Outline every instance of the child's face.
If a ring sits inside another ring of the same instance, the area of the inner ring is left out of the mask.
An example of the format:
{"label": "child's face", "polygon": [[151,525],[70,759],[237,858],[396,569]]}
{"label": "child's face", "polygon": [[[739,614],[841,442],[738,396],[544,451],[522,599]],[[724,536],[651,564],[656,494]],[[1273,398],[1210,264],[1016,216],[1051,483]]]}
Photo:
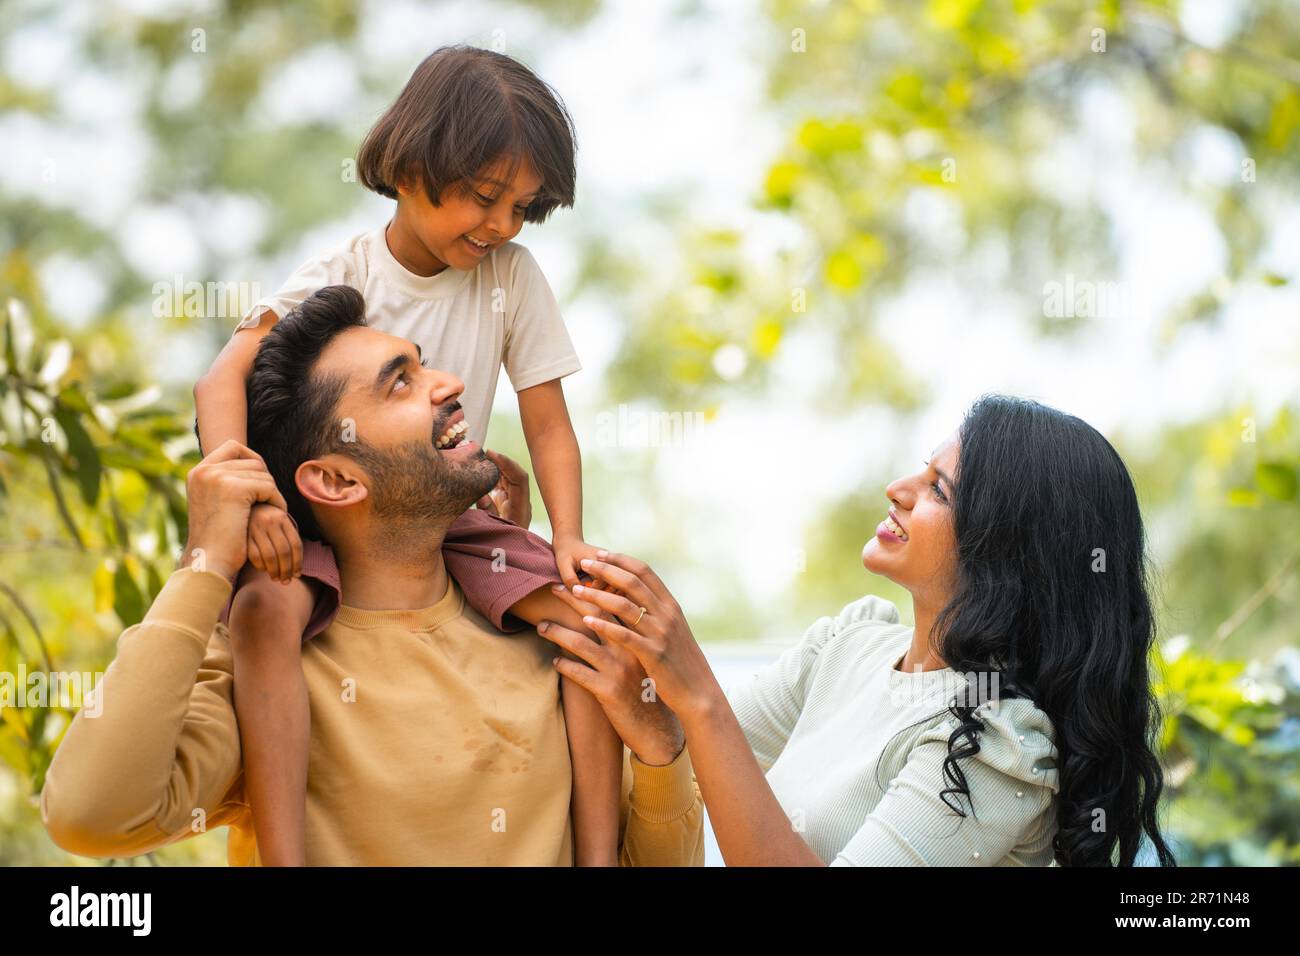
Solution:
{"label": "child's face", "polygon": [[[524,221],[524,213],[541,188],[542,183],[531,163],[526,158],[522,159],[511,183],[502,183],[510,164],[503,158],[485,169],[476,180],[461,188],[454,186],[444,189],[438,207],[432,204],[422,186],[411,188],[399,186],[399,204],[416,236],[432,257],[452,267],[464,271],[474,269],[484,256],[519,233]],[[488,243],[482,248],[476,247],[467,236]]]}

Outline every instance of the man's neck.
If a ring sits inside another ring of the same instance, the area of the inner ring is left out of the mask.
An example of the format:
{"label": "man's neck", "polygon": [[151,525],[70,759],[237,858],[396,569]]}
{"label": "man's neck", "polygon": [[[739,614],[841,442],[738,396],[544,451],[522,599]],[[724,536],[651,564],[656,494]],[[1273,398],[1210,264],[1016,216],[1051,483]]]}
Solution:
{"label": "man's neck", "polygon": [[340,576],[342,605],[366,610],[409,610],[429,607],[439,602],[447,593],[448,577],[442,554],[443,529],[430,529],[423,532],[386,537],[381,541],[371,540],[364,543],[335,547],[335,554]]}

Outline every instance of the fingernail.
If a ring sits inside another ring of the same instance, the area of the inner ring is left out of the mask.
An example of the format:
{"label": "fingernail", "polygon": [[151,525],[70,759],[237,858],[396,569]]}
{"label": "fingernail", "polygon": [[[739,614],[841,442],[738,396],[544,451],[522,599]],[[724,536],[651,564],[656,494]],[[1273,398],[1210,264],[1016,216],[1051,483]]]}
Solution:
{"label": "fingernail", "polygon": [[585,558],[580,560],[580,564],[585,568],[589,568],[594,562],[590,559]]}
{"label": "fingernail", "polygon": [[590,615],[582,617],[585,624],[591,625],[595,625],[596,621],[596,618]]}
{"label": "fingernail", "polygon": [[582,585],[575,585],[572,590],[575,595],[583,592],[587,589]]}
{"label": "fingernail", "polygon": [[558,657],[554,657],[552,661],[553,666],[558,665],[559,659]]}
{"label": "fingernail", "polygon": [[562,584],[552,584],[552,591],[557,593],[561,593],[565,591],[565,586]]}
{"label": "fingernail", "polygon": [[608,556],[608,551],[601,549],[596,552],[597,556],[603,559]]}
{"label": "fingernail", "polygon": [[538,624],[537,628],[540,633],[545,633],[548,629],[550,625],[550,621],[543,621]]}

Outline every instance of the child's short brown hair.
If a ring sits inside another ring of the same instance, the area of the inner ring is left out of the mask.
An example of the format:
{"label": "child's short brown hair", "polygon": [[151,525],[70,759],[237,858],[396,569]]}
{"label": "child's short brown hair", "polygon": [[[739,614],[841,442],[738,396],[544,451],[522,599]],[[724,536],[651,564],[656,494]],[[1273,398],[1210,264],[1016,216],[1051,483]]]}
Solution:
{"label": "child's short brown hair", "polygon": [[574,202],[576,133],[571,118],[557,93],[521,62],[499,52],[462,45],[439,47],[420,63],[395,101],[365,137],[357,157],[360,180],[368,189],[390,198],[397,198],[397,183],[421,182],[435,207],[445,187],[464,188],[491,163],[504,156],[510,159],[508,182],[522,157],[527,157],[542,180],[541,190],[525,211],[525,222],[543,222],[556,206],[572,207]]}

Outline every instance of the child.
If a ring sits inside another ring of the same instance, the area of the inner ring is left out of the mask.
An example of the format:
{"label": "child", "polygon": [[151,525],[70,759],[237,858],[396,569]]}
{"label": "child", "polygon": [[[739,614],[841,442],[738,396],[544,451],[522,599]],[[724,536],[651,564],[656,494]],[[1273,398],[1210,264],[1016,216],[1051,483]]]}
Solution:
{"label": "child", "polygon": [[[573,121],[548,86],[520,62],[491,51],[455,45],[438,49],[419,65],[397,99],[366,136],[358,156],[359,179],[367,188],[397,201],[396,212],[386,225],[352,238],[343,249],[301,265],[276,295],[255,303],[194,391],[201,448],[213,449],[229,438],[247,441],[245,383],[259,342],[272,325],[319,287],[345,283],[363,292],[369,325],[416,342],[433,365],[462,379],[466,438],[482,446],[502,364],[517,394],[523,430],[552,528],[554,565],[517,567],[513,556],[529,554],[536,536],[473,508],[450,527],[443,547],[447,565],[472,607],[504,629],[545,618],[582,626],[578,615],[549,591],[557,576],[571,588],[582,573],[578,562],[596,551],[583,541],[580,456],[559,379],[581,368],[548,284],[528,250],[512,241],[525,221],[542,222],[557,205],[572,207],[575,178]],[[249,562],[237,582],[229,613],[246,784],[262,863],[266,865],[305,865],[305,793],[310,719],[299,644],[323,630],[339,607],[338,576],[331,549],[321,542],[300,539],[286,511],[259,504],[249,518]],[[578,865],[615,865],[623,747],[592,695],[565,679],[560,685],[574,771],[572,812]],[[494,554],[511,556],[503,574],[485,574]],[[502,491],[518,467],[489,451],[503,471]]]}

